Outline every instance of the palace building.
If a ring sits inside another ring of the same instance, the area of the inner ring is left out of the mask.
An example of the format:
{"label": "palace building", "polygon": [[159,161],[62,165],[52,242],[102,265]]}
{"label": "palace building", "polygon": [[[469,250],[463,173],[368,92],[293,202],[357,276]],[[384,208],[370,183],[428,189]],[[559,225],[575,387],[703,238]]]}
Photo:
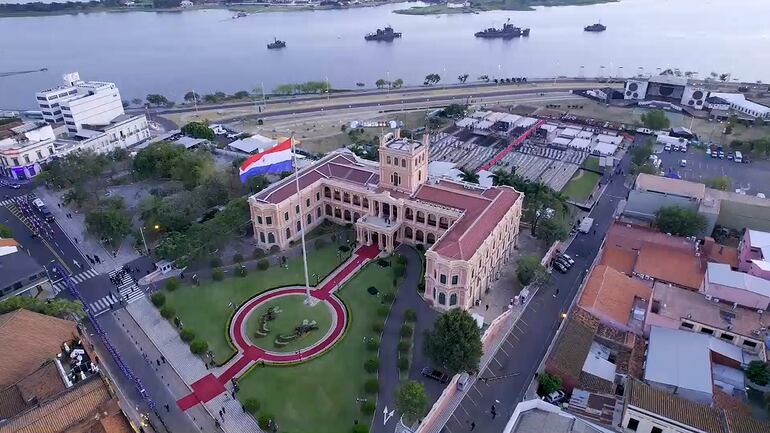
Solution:
{"label": "palace building", "polygon": [[428,135],[421,141],[400,137],[400,130],[381,136],[378,162],[361,160],[346,149],[332,153],[299,172],[300,201],[297,201],[296,177],[290,176],[249,198],[254,235],[259,247],[267,249],[277,246],[282,249],[299,240],[303,229],[309,231],[325,220],[340,224],[354,224],[359,244],[376,244],[384,251],[391,252],[401,243],[415,245],[422,244],[426,249],[425,296],[437,309],[469,308],[478,301],[510,257],[518,237],[523,195],[511,187],[499,186],[486,188],[473,184],[428,177]]}

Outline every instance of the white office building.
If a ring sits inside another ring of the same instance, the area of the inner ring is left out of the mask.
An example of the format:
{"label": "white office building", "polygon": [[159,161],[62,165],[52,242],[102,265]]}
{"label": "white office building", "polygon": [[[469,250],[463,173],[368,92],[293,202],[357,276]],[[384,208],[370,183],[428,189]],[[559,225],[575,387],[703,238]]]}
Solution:
{"label": "white office building", "polygon": [[0,140],[0,172],[7,177],[17,179],[28,179],[37,175],[41,170],[40,166],[51,159],[55,154],[54,144],[56,137],[53,128],[49,125],[41,122],[37,123],[29,122],[4,130]]}
{"label": "white office building", "polygon": [[35,95],[43,115],[44,120],[50,123],[65,123],[70,132],[75,133],[79,131],[83,125],[107,125],[115,118],[124,114],[121,97],[118,88],[114,83],[95,81],[82,81],[76,71],[63,76],[63,84],[54,88],[43,90]]}
{"label": "white office building", "polygon": [[85,125],[76,133],[57,139],[55,145],[58,154],[63,155],[79,150],[90,151],[98,153],[107,153],[119,148],[129,147],[151,138],[147,118],[143,115],[133,116],[122,114],[114,119],[106,125],[97,126],[91,125]]}

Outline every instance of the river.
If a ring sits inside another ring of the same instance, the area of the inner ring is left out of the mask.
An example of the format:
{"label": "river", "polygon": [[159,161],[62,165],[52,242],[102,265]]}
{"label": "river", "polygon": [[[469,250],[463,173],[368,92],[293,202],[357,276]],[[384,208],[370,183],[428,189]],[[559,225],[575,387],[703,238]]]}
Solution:
{"label": "river", "polygon": [[[626,0],[614,3],[575,7],[554,7],[518,12],[497,11],[474,14],[432,16],[409,16],[390,13],[413,4],[339,10],[261,13],[234,20],[227,10],[201,10],[172,13],[136,12],[0,18],[0,72],[45,68],[49,71],[0,78],[0,108],[35,108],[34,92],[59,83],[62,72],[79,71],[82,78],[117,82],[124,100],[158,92],[176,100],[192,88],[200,94],[224,91],[250,90],[263,84],[267,91],[282,83],[329,79],[333,87],[355,88],[356,81],[371,87],[378,78],[401,78],[408,84],[420,84],[427,73],[437,73],[452,83],[461,74],[513,77],[527,77],[620,75],[655,72],[657,68],[678,68],[683,71],[698,71],[703,78],[713,71],[733,73],[733,77],[751,81],[770,79],[770,25],[770,3],[766,0]],[[511,40],[483,40],[472,36],[475,31],[491,26],[500,27],[507,17],[515,24],[533,29],[530,37]],[[388,24],[405,35],[392,43],[365,42],[363,35]],[[266,50],[266,45],[274,36],[287,41],[286,50]],[[586,33],[583,27],[599,20],[609,28],[604,33]]]}

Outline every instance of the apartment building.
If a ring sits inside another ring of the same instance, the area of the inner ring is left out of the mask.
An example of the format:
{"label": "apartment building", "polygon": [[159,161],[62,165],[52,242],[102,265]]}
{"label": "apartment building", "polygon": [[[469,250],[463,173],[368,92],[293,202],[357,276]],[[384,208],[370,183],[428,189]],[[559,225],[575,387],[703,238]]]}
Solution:
{"label": "apartment building", "polygon": [[444,179],[428,179],[428,135],[421,141],[403,138],[397,130],[381,137],[378,163],[360,160],[348,151],[335,152],[299,172],[300,198],[298,202],[294,176],[289,177],[254,195],[249,198],[255,238],[261,248],[285,248],[300,238],[301,230],[310,231],[324,220],[355,226],[358,242],[368,245],[375,244],[388,253],[401,243],[426,246],[425,298],[439,309],[468,308],[480,300],[485,290],[498,275],[503,264],[508,261],[518,237],[523,195],[509,187],[485,187]]}

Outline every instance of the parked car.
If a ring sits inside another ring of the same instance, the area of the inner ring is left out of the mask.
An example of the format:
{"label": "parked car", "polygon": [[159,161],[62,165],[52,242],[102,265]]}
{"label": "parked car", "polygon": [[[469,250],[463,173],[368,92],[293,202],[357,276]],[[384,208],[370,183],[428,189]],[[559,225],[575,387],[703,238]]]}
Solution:
{"label": "parked car", "polygon": [[565,259],[561,257],[557,257],[555,260],[555,262],[560,264],[566,268],[569,269],[572,265]]}
{"label": "parked car", "polygon": [[568,270],[565,266],[558,262],[554,262],[552,267],[563,274],[568,272]]}
{"label": "parked car", "polygon": [[711,157],[712,156],[711,151],[711,150],[707,148],[705,152],[705,153],[707,157]]}
{"label": "parked car", "polygon": [[719,151],[718,153],[719,159],[724,159],[725,155],[723,151]]}
{"label": "parked car", "polygon": [[570,263],[570,265],[572,265],[576,262],[570,256],[566,254],[562,254],[561,257],[565,259],[566,261]]}
{"label": "parked car", "polygon": [[468,384],[470,381],[470,376],[468,373],[464,372],[462,373],[461,373],[456,384],[456,389],[459,391],[463,391],[467,388]]}
{"label": "parked car", "polygon": [[560,403],[566,399],[566,395],[563,390],[559,390],[553,392],[547,396],[544,397],[544,400],[547,402],[555,405]]}
{"label": "parked car", "polygon": [[450,378],[447,374],[439,370],[428,367],[424,367],[421,372],[423,376],[433,379],[442,383],[449,383]]}
{"label": "parked car", "polygon": [[683,158],[680,162],[680,167],[686,167],[687,165],[687,161],[684,159]]}
{"label": "parked car", "polygon": [[665,151],[669,151],[669,153],[672,149],[671,145],[669,144],[665,144],[664,149]]}
{"label": "parked car", "polygon": [[733,152],[729,152],[727,155],[727,159],[729,160],[733,160],[734,159],[734,155]]}

